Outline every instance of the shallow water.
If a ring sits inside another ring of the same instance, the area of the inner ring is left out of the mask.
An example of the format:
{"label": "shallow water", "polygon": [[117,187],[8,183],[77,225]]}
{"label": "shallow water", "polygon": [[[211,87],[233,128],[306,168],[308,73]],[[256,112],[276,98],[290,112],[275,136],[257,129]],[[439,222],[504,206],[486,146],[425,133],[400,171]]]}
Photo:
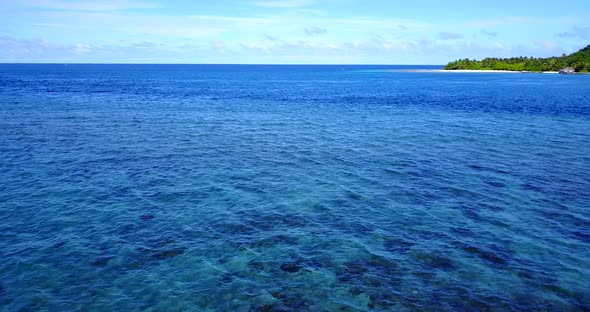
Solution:
{"label": "shallow water", "polygon": [[8,311],[70,310],[235,311],[576,311],[590,309],[590,76],[395,72],[396,67],[329,66],[41,65],[0,65],[0,307]]}

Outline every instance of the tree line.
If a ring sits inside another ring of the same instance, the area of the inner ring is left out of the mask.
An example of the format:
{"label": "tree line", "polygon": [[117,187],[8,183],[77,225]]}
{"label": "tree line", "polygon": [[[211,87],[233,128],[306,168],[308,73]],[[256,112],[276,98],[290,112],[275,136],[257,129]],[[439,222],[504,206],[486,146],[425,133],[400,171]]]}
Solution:
{"label": "tree line", "polygon": [[538,72],[547,71],[558,71],[565,68],[570,67],[574,68],[576,72],[590,72],[590,45],[578,51],[569,55],[564,54],[560,57],[539,58],[529,57],[495,58],[486,58],[480,61],[466,59],[462,59],[452,62],[445,66],[445,70],[495,70],[526,71]]}

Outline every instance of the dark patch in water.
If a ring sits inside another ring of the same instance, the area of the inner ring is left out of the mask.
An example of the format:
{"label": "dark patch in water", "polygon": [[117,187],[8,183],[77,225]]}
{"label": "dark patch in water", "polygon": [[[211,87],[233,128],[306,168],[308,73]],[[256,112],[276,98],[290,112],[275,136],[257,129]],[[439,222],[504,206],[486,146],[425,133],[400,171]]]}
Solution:
{"label": "dark patch in water", "polygon": [[411,247],[415,245],[415,243],[402,238],[392,237],[385,237],[384,240],[384,246],[387,251],[393,252],[406,253],[411,250]]}
{"label": "dark patch in water", "polygon": [[303,268],[300,264],[293,262],[289,262],[282,264],[280,267],[280,269],[287,272],[294,273],[299,271]]}
{"label": "dark patch in water", "polygon": [[98,257],[93,263],[93,265],[98,266],[106,266],[109,262],[111,260],[115,257],[112,256],[101,256],[103,257]]}
{"label": "dark patch in water", "polygon": [[309,223],[305,216],[299,214],[289,213],[282,214],[276,214],[268,215],[265,221],[270,222],[276,223],[280,224],[289,228],[296,228],[305,227]]}
{"label": "dark patch in water", "polygon": [[57,249],[62,247],[67,243],[65,242],[59,242],[55,244],[52,247],[52,248]]}
{"label": "dark patch in water", "polygon": [[157,249],[160,249],[168,245],[176,243],[176,241],[174,238],[165,236],[158,236],[156,237],[148,240],[147,243],[150,247]]}
{"label": "dark patch in water", "polygon": [[346,192],[346,197],[353,200],[361,200],[362,198],[363,197],[359,194],[355,192],[348,190]]}
{"label": "dark patch in water", "polygon": [[563,298],[571,298],[575,299],[578,295],[574,292],[564,288],[556,284],[552,283],[550,284],[542,284],[538,285],[538,287],[544,290],[552,292],[559,296]]}
{"label": "dark patch in water", "polygon": [[328,213],[332,210],[327,206],[326,205],[319,203],[314,203],[312,207],[314,211],[320,213],[325,214],[323,213]]}
{"label": "dark patch in water", "polygon": [[306,310],[309,305],[305,300],[300,298],[300,296],[294,297],[296,296],[292,296],[286,298],[280,301],[287,307],[295,311],[299,311]]}
{"label": "dark patch in water", "polygon": [[360,261],[355,261],[353,262],[349,262],[344,264],[345,266],[345,270],[346,274],[350,274],[355,276],[359,276],[364,274],[364,273],[368,271],[367,264],[367,263]]}
{"label": "dark patch in water", "polygon": [[155,216],[151,214],[145,214],[141,216],[140,219],[143,220],[150,220],[155,218]]}
{"label": "dark patch in water", "polygon": [[213,226],[213,230],[214,230],[220,233],[230,235],[228,236],[237,235],[252,234],[256,232],[256,229],[250,226],[240,223],[220,223]]}
{"label": "dark patch in water", "polygon": [[[571,305],[576,307],[577,309],[572,311],[590,311],[590,297],[587,291],[579,291],[565,287],[559,283],[558,279],[548,279],[544,278],[546,279],[530,281],[528,284],[532,288],[540,290],[544,292],[550,292],[561,298],[563,300],[567,301]],[[543,303],[549,307],[549,310],[559,310],[553,303],[547,302]],[[539,302],[535,302],[534,304],[539,304]],[[530,302],[528,306],[531,306]],[[525,303],[521,303],[524,305]]]}
{"label": "dark patch in water", "polygon": [[466,228],[458,227],[453,227],[449,229],[451,230],[451,231],[461,236],[462,238],[467,237],[473,237],[477,235],[472,231]]}
{"label": "dark patch in water", "polygon": [[226,273],[220,278],[219,282],[222,284],[228,284],[234,281],[235,277],[234,275],[230,273]]}
{"label": "dark patch in water", "polygon": [[361,261],[354,261],[350,262],[344,263],[344,267],[336,272],[336,275],[339,281],[344,282],[348,282],[352,280],[357,280],[368,271],[367,264]]}
{"label": "dark patch in water", "polygon": [[436,268],[444,270],[455,270],[456,266],[453,261],[449,258],[433,253],[422,252],[418,252],[413,256],[418,260],[424,265],[431,268]]}
{"label": "dark patch in water", "polygon": [[420,240],[418,241],[427,240],[438,241],[442,241],[446,240],[451,236],[445,232],[438,230],[417,230]]}
{"label": "dark patch in water", "polygon": [[372,255],[368,261],[367,262],[370,266],[375,268],[376,269],[377,269],[382,273],[392,274],[396,272],[398,265],[394,262],[382,256],[376,255]]}
{"label": "dark patch in water", "polygon": [[[381,287],[385,284],[390,284],[396,282],[395,276],[399,274],[397,264],[381,256],[372,255],[369,259],[362,259],[346,262],[336,271],[336,275],[339,281],[344,282],[360,282],[368,286],[377,287]],[[385,279],[382,277],[388,277]]]}
{"label": "dark patch in water", "polygon": [[585,303],[583,302],[574,302],[574,306],[576,307],[576,311],[577,310],[585,312],[590,312],[590,300],[587,300],[589,301]]}
{"label": "dark patch in water", "polygon": [[182,247],[161,251],[151,255],[151,258],[158,260],[163,260],[172,258],[182,254],[185,252],[186,248]]}
{"label": "dark patch in water", "polygon": [[359,287],[351,287],[350,289],[349,287],[349,291],[353,296],[357,296],[363,293],[365,291]]}
{"label": "dark patch in water", "polygon": [[542,189],[536,186],[529,183],[524,183],[522,186],[524,189],[541,193],[544,191]]}
{"label": "dark patch in water", "polygon": [[252,260],[248,262],[248,265],[252,268],[257,271],[262,271],[265,269],[265,265],[264,262]]}
{"label": "dark patch in water", "polygon": [[267,304],[269,305],[264,305],[258,308],[258,311],[263,312],[288,312],[289,310],[283,308],[277,305],[271,304]]}
{"label": "dark patch in water", "polygon": [[348,234],[354,234],[352,235],[362,236],[372,232],[374,229],[359,222],[349,222],[342,220],[336,219],[338,220],[331,220],[329,221],[332,226]]}
{"label": "dark patch in water", "polygon": [[471,164],[473,165],[468,165],[468,167],[474,170],[479,171],[487,171],[502,174],[508,174],[509,172],[507,171],[495,168],[482,166],[478,165],[475,165]]}
{"label": "dark patch in water", "polygon": [[526,279],[530,280],[535,278],[535,277],[532,273],[527,270],[523,269],[520,269],[517,274],[520,278],[525,279]]}
{"label": "dark patch in water", "polygon": [[424,280],[429,280],[436,276],[436,273],[432,271],[426,270],[419,270],[412,272],[412,276],[413,275],[420,278]]}
{"label": "dark patch in water", "polygon": [[[378,288],[384,287],[388,287],[398,281],[394,278],[390,280],[388,275],[382,275],[387,277],[376,276],[371,274],[365,274],[360,281],[367,287]],[[380,274],[381,272],[382,271],[376,270],[376,274]]]}
{"label": "dark patch in water", "polygon": [[500,182],[494,181],[485,181],[485,183],[493,187],[498,188],[504,188],[506,185]]}
{"label": "dark patch in water", "polygon": [[311,257],[306,259],[305,261],[305,265],[310,268],[318,269],[322,269],[328,267],[330,267],[330,259],[325,255],[318,255],[320,256]]}
{"label": "dark patch in water", "polygon": [[[284,309],[278,311],[297,311],[306,310],[309,305],[306,300],[301,298],[301,295],[295,293],[287,292],[289,293],[274,291],[270,293],[274,298],[279,300],[281,304],[279,305],[273,305],[277,308]],[[275,309],[271,311],[276,311]]]}
{"label": "dark patch in water", "polygon": [[501,266],[507,265],[509,256],[510,258],[510,253],[504,249],[497,247],[481,248],[471,245],[462,247],[465,252],[476,255],[482,259],[493,264],[498,265],[503,265]]}
{"label": "dark patch in water", "polygon": [[475,211],[471,209],[463,209],[462,212],[465,216],[471,219],[478,221],[484,221],[484,219],[480,214]]}
{"label": "dark patch in water", "polygon": [[123,226],[122,227],[119,231],[119,234],[124,237],[132,234],[136,232],[141,228],[139,225],[135,224],[127,224]]}
{"label": "dark patch in water", "polygon": [[575,238],[583,242],[588,243],[590,244],[590,233],[586,233],[582,231],[576,231],[572,233],[574,238]]}

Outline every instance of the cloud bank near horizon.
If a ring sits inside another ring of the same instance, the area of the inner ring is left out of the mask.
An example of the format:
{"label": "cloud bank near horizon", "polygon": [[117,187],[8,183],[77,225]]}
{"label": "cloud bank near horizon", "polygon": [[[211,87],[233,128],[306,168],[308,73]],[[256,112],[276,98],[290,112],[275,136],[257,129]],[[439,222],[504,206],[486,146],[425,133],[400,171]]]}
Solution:
{"label": "cloud bank near horizon", "polygon": [[219,1],[216,5],[178,1],[173,5],[163,2],[143,0],[108,1],[48,0],[24,0],[17,3],[1,3],[0,62],[172,63],[361,64],[442,64],[458,58],[480,58],[490,56],[549,56],[572,52],[588,44],[590,28],[584,18],[590,11],[590,5],[580,2],[579,16],[557,15],[552,12],[539,12],[535,15],[503,16],[503,12],[475,15],[468,11],[444,15],[433,8],[431,12],[420,9],[420,5],[438,5],[433,1],[422,1],[414,7],[381,1],[333,0],[320,1],[302,0]]}

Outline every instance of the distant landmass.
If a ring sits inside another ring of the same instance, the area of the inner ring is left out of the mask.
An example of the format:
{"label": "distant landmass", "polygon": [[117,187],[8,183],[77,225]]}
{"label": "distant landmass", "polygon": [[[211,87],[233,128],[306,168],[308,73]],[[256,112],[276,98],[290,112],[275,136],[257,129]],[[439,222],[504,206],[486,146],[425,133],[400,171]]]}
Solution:
{"label": "distant landmass", "polygon": [[444,70],[492,70],[515,71],[529,71],[534,72],[555,71],[559,71],[563,73],[582,72],[590,72],[590,44],[577,52],[568,55],[564,54],[560,57],[541,58],[525,57],[501,58],[486,58],[480,61],[474,60],[464,59],[451,62],[445,66]]}

